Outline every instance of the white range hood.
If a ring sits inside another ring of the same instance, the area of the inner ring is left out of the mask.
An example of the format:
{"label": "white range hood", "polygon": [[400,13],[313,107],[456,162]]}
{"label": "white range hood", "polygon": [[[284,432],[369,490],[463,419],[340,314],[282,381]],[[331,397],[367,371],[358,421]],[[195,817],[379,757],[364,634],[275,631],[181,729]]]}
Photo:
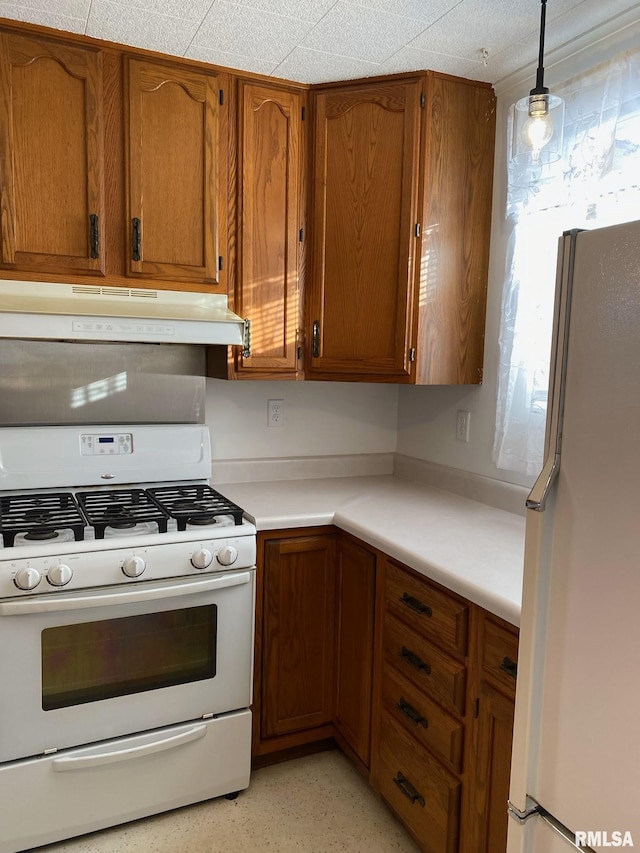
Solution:
{"label": "white range hood", "polygon": [[39,339],[79,341],[97,341],[205,344],[243,344],[244,321],[229,310],[226,295],[138,288],[0,280],[0,338]]}

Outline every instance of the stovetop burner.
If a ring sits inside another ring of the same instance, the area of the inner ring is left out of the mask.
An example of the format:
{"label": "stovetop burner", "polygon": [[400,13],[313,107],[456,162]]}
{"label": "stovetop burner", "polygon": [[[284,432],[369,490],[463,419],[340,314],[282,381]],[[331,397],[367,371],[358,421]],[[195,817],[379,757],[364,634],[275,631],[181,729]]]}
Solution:
{"label": "stovetop burner", "polygon": [[156,501],[160,507],[176,520],[179,531],[185,531],[188,525],[204,525],[216,523],[216,518],[222,516],[232,516],[235,525],[241,525],[244,511],[238,506],[207,485],[203,484],[177,484],[146,489]]}
{"label": "stovetop burner", "polygon": [[76,498],[89,523],[94,528],[96,540],[104,538],[106,529],[110,528],[124,533],[135,528],[140,524],[155,522],[159,533],[167,532],[168,513],[151,498],[147,491],[137,488],[130,489],[115,489],[107,491],[76,492]]}
{"label": "stovetop burner", "polygon": [[86,522],[71,493],[67,492],[33,494],[31,495],[0,495],[0,528],[5,546],[10,547],[14,545],[16,535],[21,534],[27,540],[39,542],[57,538],[60,531],[71,530],[76,540],[83,540]]}

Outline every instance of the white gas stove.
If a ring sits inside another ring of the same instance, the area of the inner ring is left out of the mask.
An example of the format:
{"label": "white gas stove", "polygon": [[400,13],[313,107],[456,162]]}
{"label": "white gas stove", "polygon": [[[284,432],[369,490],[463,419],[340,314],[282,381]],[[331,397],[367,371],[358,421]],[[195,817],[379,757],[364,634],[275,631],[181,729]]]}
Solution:
{"label": "white gas stove", "polygon": [[[0,704],[0,801],[10,804],[0,840],[0,853],[10,853],[212,797],[235,794],[249,785],[255,581],[256,531],[241,509],[208,483],[211,461],[208,428],[192,424],[0,428],[0,642],[7,653],[0,656],[0,681],[5,699]],[[34,796],[40,808],[33,814]]]}

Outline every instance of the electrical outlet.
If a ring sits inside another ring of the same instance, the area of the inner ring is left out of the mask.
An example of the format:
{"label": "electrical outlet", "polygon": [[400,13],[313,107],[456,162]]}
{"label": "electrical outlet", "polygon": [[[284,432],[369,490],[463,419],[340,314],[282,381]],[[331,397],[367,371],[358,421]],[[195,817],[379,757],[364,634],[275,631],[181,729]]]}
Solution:
{"label": "electrical outlet", "polygon": [[458,410],[456,420],[456,439],[460,441],[468,443],[469,441],[470,427],[470,412],[462,410]]}
{"label": "electrical outlet", "polygon": [[284,422],[284,400],[280,399],[278,400],[268,400],[268,413],[267,426],[270,428],[279,428],[283,426]]}

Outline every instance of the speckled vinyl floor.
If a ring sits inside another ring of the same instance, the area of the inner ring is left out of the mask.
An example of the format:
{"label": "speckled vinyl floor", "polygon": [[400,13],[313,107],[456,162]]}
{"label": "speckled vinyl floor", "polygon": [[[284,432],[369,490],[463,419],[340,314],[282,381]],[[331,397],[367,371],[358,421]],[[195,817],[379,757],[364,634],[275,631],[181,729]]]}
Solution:
{"label": "speckled vinyl floor", "polygon": [[418,848],[340,751],[330,751],[267,767],[253,772],[251,786],[234,801],[219,798],[67,841],[38,848],[38,853],[251,853],[261,851],[268,853],[392,853],[417,853]]}

